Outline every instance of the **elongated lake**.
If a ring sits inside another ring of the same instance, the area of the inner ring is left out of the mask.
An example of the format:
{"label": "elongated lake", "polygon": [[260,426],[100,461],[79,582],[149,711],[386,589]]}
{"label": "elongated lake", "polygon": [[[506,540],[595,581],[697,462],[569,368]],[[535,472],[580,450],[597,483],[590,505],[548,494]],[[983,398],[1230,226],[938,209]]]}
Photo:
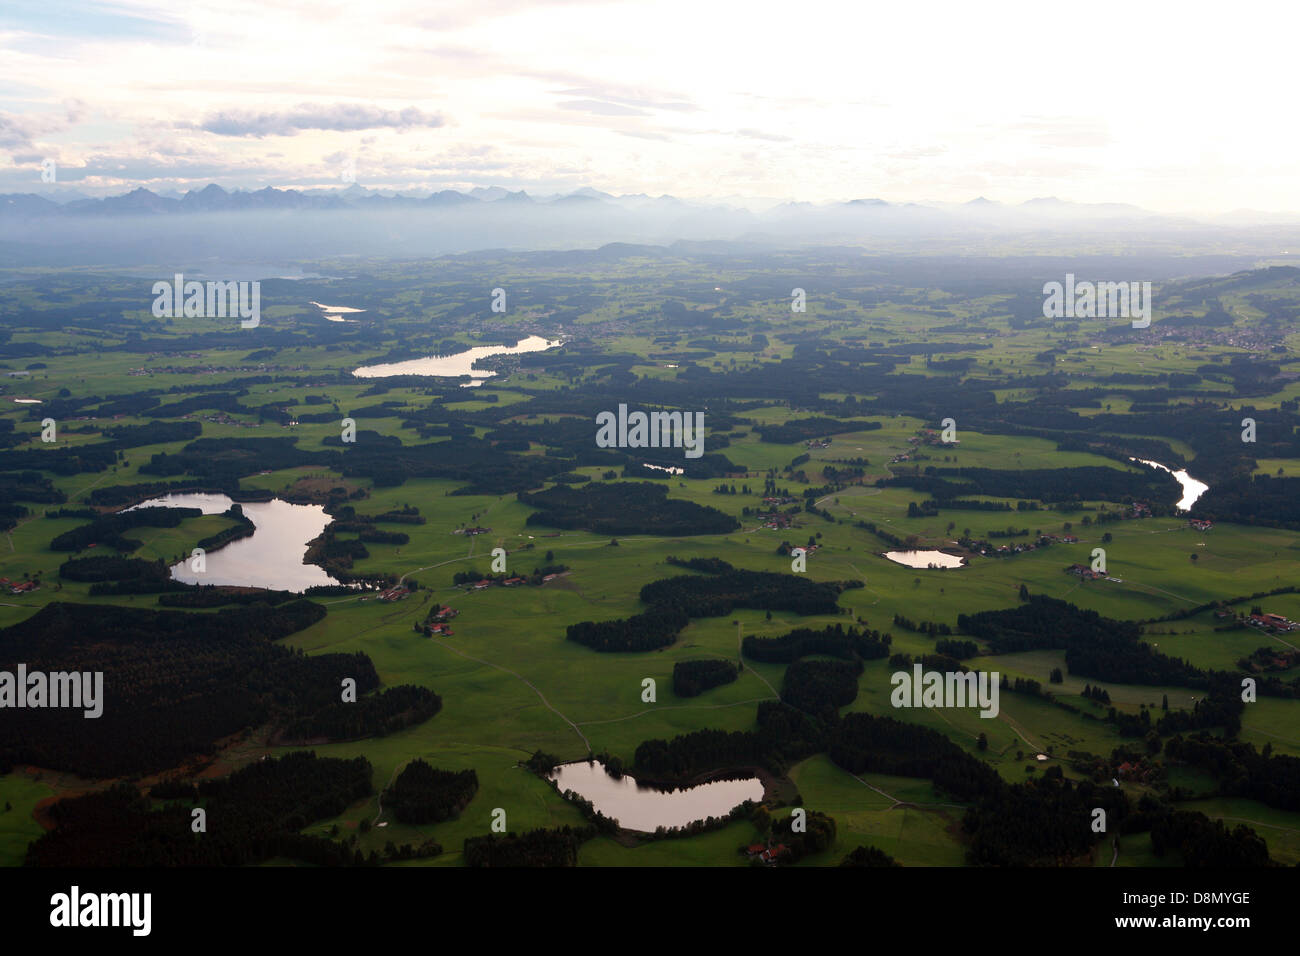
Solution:
{"label": "elongated lake", "polygon": [[557,766],[550,775],[561,791],[572,790],[593,804],[603,815],[617,820],[623,828],[652,833],[659,827],[678,827],[710,817],[722,817],[747,800],[761,802],[764,784],[756,777],[715,781],[671,791],[641,785],[627,774],[618,779],[609,775],[601,761],[580,761]]}
{"label": "elongated lake", "polygon": [[964,562],[962,557],[937,550],[897,550],[885,552],[883,556],[892,561],[912,568],[921,569],[938,568],[945,569],[962,567]]}
{"label": "elongated lake", "polygon": [[451,377],[469,375],[473,380],[468,386],[481,385],[483,381],[495,375],[496,371],[472,368],[477,360],[498,355],[512,355],[544,351],[562,344],[559,340],[549,340],[540,336],[530,335],[511,347],[503,346],[484,346],[471,348],[465,351],[448,355],[436,355],[399,362],[363,366],[354,370],[353,375],[362,378],[375,378],[408,375],[417,375]]}
{"label": "elongated lake", "polygon": [[1184,511],[1189,510],[1199,497],[1209,490],[1209,485],[1190,476],[1186,469],[1182,469],[1175,471],[1160,463],[1155,461],[1130,458],[1131,461],[1139,462],[1148,466],[1169,472],[1179,483],[1182,488],[1183,494],[1177,505],[1178,509]]}
{"label": "elongated lake", "polygon": [[[255,526],[254,533],[206,554],[204,572],[193,572],[189,557],[171,568],[171,578],[185,583],[253,587],[300,592],[311,586],[339,584],[322,567],[302,563],[308,543],[319,535],[331,519],[320,505],[300,505],[274,499],[267,502],[240,503],[244,514]],[[149,500],[134,507],[159,507],[198,508],[205,514],[219,514],[228,510],[233,502],[227,495],[188,493],[167,495]]]}

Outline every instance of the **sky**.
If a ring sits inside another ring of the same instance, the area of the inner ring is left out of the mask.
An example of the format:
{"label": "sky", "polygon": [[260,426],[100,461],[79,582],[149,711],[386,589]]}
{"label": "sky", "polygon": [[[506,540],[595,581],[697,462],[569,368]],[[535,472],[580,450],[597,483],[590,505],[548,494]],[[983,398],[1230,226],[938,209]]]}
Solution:
{"label": "sky", "polygon": [[[963,202],[979,196],[1006,203],[1047,196],[1082,202],[1126,202],[1165,213],[1300,212],[1300,124],[1295,122],[1294,38],[1300,7],[1247,0],[1228,7],[1160,2],[1026,3],[741,2],[688,0],[428,0],[417,2],[290,0],[65,2],[6,0],[0,11],[0,192],[182,190],[216,182],[228,188],[361,186],[407,190],[498,186],[549,195],[589,187],[613,193],[827,202],[876,197],[892,201]],[[51,161],[57,170],[54,184],[40,178]]]}

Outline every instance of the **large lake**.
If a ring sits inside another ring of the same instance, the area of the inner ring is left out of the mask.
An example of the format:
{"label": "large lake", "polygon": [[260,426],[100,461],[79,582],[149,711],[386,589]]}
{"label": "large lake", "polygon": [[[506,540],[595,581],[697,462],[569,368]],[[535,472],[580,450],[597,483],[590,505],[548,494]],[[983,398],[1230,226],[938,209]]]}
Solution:
{"label": "large lake", "polygon": [[437,355],[397,362],[358,367],[353,373],[356,377],[369,378],[414,375],[452,377],[469,375],[474,380],[468,385],[475,386],[495,375],[496,371],[472,368],[475,362],[491,356],[523,354],[543,351],[563,344],[558,340],[550,340],[533,334],[512,347],[500,346],[483,346],[448,355]]}
{"label": "large lake", "polygon": [[[171,568],[171,578],[185,583],[253,587],[300,592],[311,586],[339,584],[322,567],[302,563],[308,543],[319,535],[331,519],[320,505],[300,505],[274,499],[267,502],[240,503],[244,514],[255,526],[254,533],[206,554],[204,573],[191,571],[189,557]],[[198,508],[205,514],[219,514],[228,510],[233,502],[227,495],[190,493],[168,495],[149,500],[134,507],[161,507]]]}
{"label": "large lake", "polygon": [[600,761],[581,761],[557,766],[550,775],[561,791],[572,790],[593,804],[603,815],[617,820],[623,828],[652,833],[659,827],[680,827],[710,817],[722,817],[747,800],[758,802],[763,798],[763,784],[757,777],[709,782],[691,787],[669,791],[641,785],[632,777],[625,775],[617,779],[609,775]]}
{"label": "large lake", "polygon": [[1131,458],[1130,461],[1136,461],[1151,467],[1163,470],[1172,474],[1182,487],[1183,495],[1177,505],[1180,510],[1186,511],[1190,509],[1197,499],[1209,489],[1209,485],[1191,477],[1185,469],[1174,471],[1161,463],[1149,460]]}

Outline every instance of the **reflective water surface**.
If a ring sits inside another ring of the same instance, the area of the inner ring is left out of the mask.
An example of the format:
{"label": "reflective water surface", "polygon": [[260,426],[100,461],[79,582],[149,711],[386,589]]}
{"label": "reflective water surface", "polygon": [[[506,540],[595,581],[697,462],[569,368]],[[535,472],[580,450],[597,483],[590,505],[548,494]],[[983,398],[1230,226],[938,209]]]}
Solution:
{"label": "reflective water surface", "polygon": [[696,820],[724,816],[745,800],[762,801],[763,783],[756,777],[710,782],[672,792],[640,785],[629,775],[616,779],[608,774],[600,761],[582,761],[558,766],[550,775],[561,791],[572,790],[590,802],[605,816],[618,820],[623,828],[652,833],[656,828],[684,826]]}
{"label": "reflective water surface", "polygon": [[[331,519],[320,505],[300,505],[273,498],[270,502],[240,503],[244,513],[255,526],[255,533],[206,554],[204,573],[192,571],[189,557],[171,568],[172,579],[188,583],[268,588],[278,590],[302,591],[309,586],[339,584],[322,567],[302,563],[308,542],[317,537]],[[219,514],[229,509],[233,500],[224,494],[169,494],[145,502],[134,507],[172,507],[199,508],[206,514]]]}

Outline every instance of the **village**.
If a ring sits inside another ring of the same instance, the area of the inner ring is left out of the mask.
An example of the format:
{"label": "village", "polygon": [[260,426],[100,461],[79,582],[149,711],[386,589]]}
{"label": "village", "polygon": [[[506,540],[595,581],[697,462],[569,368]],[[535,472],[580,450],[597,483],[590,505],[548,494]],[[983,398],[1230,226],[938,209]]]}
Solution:
{"label": "village", "polygon": [[950,442],[944,441],[939,433],[931,429],[922,429],[916,436],[907,438],[907,443],[915,447],[909,452],[901,452],[890,458],[889,464],[897,464],[912,461],[929,460],[928,456],[915,453],[917,448],[922,445],[931,446],[938,446],[944,448],[954,448],[961,443],[956,440]]}

